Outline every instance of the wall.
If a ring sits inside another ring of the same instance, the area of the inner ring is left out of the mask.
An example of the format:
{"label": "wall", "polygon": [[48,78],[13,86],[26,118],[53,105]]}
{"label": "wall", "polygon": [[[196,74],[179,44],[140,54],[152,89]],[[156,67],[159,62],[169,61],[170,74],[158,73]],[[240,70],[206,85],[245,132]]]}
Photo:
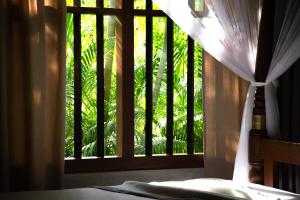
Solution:
{"label": "wall", "polygon": [[205,51],[204,55],[203,76],[204,87],[203,85],[203,101],[205,135],[204,136],[205,149],[204,156],[205,176],[215,178],[232,179],[236,152],[238,144],[240,132],[240,128],[244,104],[248,88],[248,82],[240,78],[232,72]]}
{"label": "wall", "polygon": [[123,184],[122,183],[127,180],[132,180],[148,182],[155,181],[185,180],[199,178],[203,177],[203,168],[193,168],[189,169],[175,169],[153,170],[126,171],[118,172],[110,172],[96,173],[74,174],[69,174],[65,175],[64,180],[64,188],[90,187],[94,186],[113,185]]}

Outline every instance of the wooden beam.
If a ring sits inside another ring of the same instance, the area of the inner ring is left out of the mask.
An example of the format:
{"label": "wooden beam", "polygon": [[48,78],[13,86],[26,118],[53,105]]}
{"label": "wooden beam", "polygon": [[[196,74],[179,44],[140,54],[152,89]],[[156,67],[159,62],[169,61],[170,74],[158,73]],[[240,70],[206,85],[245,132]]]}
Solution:
{"label": "wooden beam", "polygon": [[[256,61],[255,78],[256,82],[263,82],[265,81],[272,58],[273,39],[274,9],[274,0],[265,0],[263,3],[260,25],[258,43],[257,57]],[[258,147],[253,145],[255,143],[254,140],[258,140],[266,136],[265,123],[265,110],[264,91],[264,87],[258,87],[256,91],[255,98],[255,106],[253,110],[252,129],[250,132],[249,141],[249,162],[251,166],[251,170],[249,176],[251,182],[256,183],[263,184],[263,160],[257,156],[256,152]]]}
{"label": "wooden beam", "polygon": [[300,157],[294,155],[299,155],[300,153],[300,143],[285,142],[283,141],[274,140],[262,139],[260,144],[261,148],[261,155],[264,160],[264,185],[273,187],[277,185],[278,181],[278,176],[277,171],[278,163],[282,163],[296,165],[300,166]]}
{"label": "wooden beam", "polygon": [[86,14],[96,14],[111,15],[120,16],[122,15],[122,11],[121,9],[111,8],[92,7],[74,7],[68,6],[67,8],[67,12],[69,13]]}
{"label": "wooden beam", "polygon": [[152,133],[153,111],[153,80],[152,76],[153,70],[152,63],[153,57],[152,53],[153,49],[153,37],[152,33],[153,27],[153,20],[151,12],[152,8],[152,2],[151,0],[147,0],[146,3],[146,9],[147,13],[146,20],[146,114],[145,135],[145,152],[146,156],[152,156]]}
{"label": "wooden beam", "polygon": [[174,104],[174,90],[173,86],[174,78],[174,63],[173,59],[174,47],[174,24],[172,20],[168,17],[167,20],[167,130],[166,141],[167,139],[166,147],[166,151],[167,155],[173,155],[173,130]]}
{"label": "wooden beam", "polygon": [[[92,7],[77,7],[67,6],[67,12],[70,13],[93,14],[112,15],[117,16],[121,16],[123,11],[121,9],[113,8]],[[152,10],[151,13],[151,15],[158,17],[165,17],[167,16],[163,11],[159,10]],[[135,16],[146,16],[148,12],[149,11],[138,9],[134,9],[133,13],[134,13]]]}
{"label": "wooden beam", "polygon": [[117,18],[116,26],[117,54],[117,121],[117,155],[127,159],[134,157],[134,52],[134,24],[133,5],[133,1],[127,1],[117,0],[116,7],[122,7],[123,9],[122,16]]}
{"label": "wooden beam", "polygon": [[[187,126],[186,130],[187,138],[187,154],[192,155],[194,152],[194,45],[194,41],[189,35],[188,37],[188,44],[187,73]],[[195,10],[195,0],[189,0],[188,2],[190,7],[194,10]]]}
{"label": "wooden beam", "polygon": [[300,143],[296,143],[288,142],[273,140],[263,139],[261,143],[261,154],[264,160],[265,159],[271,159],[277,162],[285,163],[290,164],[296,165],[300,165],[300,156],[296,156],[300,154]]}
{"label": "wooden beam", "polygon": [[192,38],[188,36],[188,56],[187,83],[187,153],[189,154],[193,154],[194,152],[194,42]]}
{"label": "wooden beam", "polygon": [[273,169],[273,163],[274,163],[270,158],[269,160],[268,158],[264,160],[264,185],[267,186],[272,187],[274,186],[273,181],[274,183],[273,179],[274,171],[273,172],[274,167]]}
{"label": "wooden beam", "polygon": [[77,173],[92,172],[115,171],[138,170],[163,169],[189,168],[204,168],[203,153],[198,155],[185,155],[167,156],[135,157],[129,160],[121,157],[103,158],[89,158],[77,160],[75,159],[65,159],[65,173]]}
{"label": "wooden beam", "polygon": [[[97,37],[97,156],[100,157],[104,157],[105,148],[104,145],[104,31],[103,33],[104,27],[104,22],[103,15],[99,14],[96,15]],[[97,7],[99,8],[103,8],[103,0],[98,0],[97,3]]]}
{"label": "wooden beam", "polygon": [[[73,15],[74,31],[74,157],[78,159],[82,158],[81,157],[82,139],[82,127],[81,129],[82,121],[82,112],[81,108],[82,100],[81,67],[81,15],[79,14],[75,14]],[[80,6],[80,1],[78,0],[74,0],[74,5],[76,6]]]}
{"label": "wooden beam", "polygon": [[264,0],[261,17],[259,32],[258,46],[256,62],[255,76],[255,80],[258,82],[264,82],[268,73],[268,72],[270,66],[273,54],[273,44],[274,16],[275,4],[273,0]]}
{"label": "wooden beam", "polygon": [[[163,11],[159,10],[152,10],[150,11],[152,16],[159,17],[167,17],[167,16]],[[134,15],[137,16],[147,16],[147,12],[148,13],[150,12],[147,10],[143,10],[135,9],[134,11]]]}

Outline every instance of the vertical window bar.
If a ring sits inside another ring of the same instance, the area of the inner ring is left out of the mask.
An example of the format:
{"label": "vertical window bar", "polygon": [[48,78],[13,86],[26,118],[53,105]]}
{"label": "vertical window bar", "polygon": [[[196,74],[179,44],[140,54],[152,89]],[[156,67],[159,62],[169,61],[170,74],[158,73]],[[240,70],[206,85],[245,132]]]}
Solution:
{"label": "vertical window bar", "polygon": [[192,38],[188,37],[188,55],[187,84],[187,154],[193,154],[194,152],[194,42]]}
{"label": "vertical window bar", "polygon": [[81,4],[80,0],[73,0],[73,5],[77,7],[80,7],[81,5]]}
{"label": "vertical window bar", "polygon": [[104,6],[104,0],[96,0],[96,4],[97,8],[103,8]]}
{"label": "vertical window bar", "polygon": [[146,3],[146,56],[146,113],[145,134],[145,152],[146,156],[151,156],[152,154],[152,132],[153,110],[153,106],[152,102],[153,100],[152,81],[153,83],[152,76],[152,57],[153,43],[152,28],[153,24],[152,11],[152,2],[151,0],[147,0]]}
{"label": "vertical window bar", "polygon": [[[82,94],[81,79],[81,15],[77,13],[74,13],[73,21],[74,25],[74,158],[80,159],[81,158],[82,136],[82,130],[81,126],[82,122],[81,109],[82,100],[81,98]],[[74,5],[80,7],[80,1],[78,0],[74,0]]]}
{"label": "vertical window bar", "polygon": [[118,8],[122,7],[123,10],[122,15],[117,21],[116,25],[117,59],[116,57],[117,63],[117,115],[117,156],[121,156],[125,159],[130,159],[134,157],[134,24],[133,5],[133,1],[128,1],[116,0],[116,7]]}
{"label": "vertical window bar", "polygon": [[167,155],[173,155],[173,120],[174,112],[173,108],[174,104],[173,80],[173,73],[174,73],[173,69],[174,65],[173,57],[174,35],[173,22],[168,16],[167,21],[167,132],[166,151]]}
{"label": "vertical window bar", "polygon": [[[187,132],[186,130],[187,136],[187,154],[194,154],[194,42],[192,38],[188,37],[188,52],[187,81]],[[195,0],[189,0],[189,4],[191,8],[195,9]]]}
{"label": "vertical window bar", "polygon": [[[104,26],[103,21],[103,15],[98,14],[96,17],[97,35],[97,157],[104,157],[104,125],[104,35],[103,30]],[[103,8],[103,0],[97,0],[97,7],[99,8]]]}

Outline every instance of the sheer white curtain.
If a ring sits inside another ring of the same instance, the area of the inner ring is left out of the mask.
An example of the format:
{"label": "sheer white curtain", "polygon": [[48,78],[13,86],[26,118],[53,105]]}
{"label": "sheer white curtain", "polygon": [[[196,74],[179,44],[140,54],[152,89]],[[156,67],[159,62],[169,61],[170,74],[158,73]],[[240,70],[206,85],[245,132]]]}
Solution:
{"label": "sheer white curtain", "polygon": [[[274,53],[268,75],[265,83],[256,83],[254,77],[259,27],[261,12],[262,0],[205,0],[205,3],[208,8],[208,12],[200,12],[191,7],[188,0],[154,0],[154,2],[165,12],[187,33],[195,40],[199,42],[205,50],[225,65],[231,70],[241,77],[251,82],[246,100],[241,127],[241,132],[238,150],[236,158],[233,180],[240,181],[249,181],[248,175],[250,167],[248,161],[248,143],[249,133],[252,123],[252,113],[254,100],[255,90],[257,86],[265,86],[266,110],[266,125],[268,133],[270,137],[277,137],[279,133],[279,115],[276,97],[276,84],[273,82],[290,67],[300,56],[300,51],[298,50],[300,46],[300,1],[294,0],[290,0],[281,31]],[[201,4],[203,1],[195,1]]]}

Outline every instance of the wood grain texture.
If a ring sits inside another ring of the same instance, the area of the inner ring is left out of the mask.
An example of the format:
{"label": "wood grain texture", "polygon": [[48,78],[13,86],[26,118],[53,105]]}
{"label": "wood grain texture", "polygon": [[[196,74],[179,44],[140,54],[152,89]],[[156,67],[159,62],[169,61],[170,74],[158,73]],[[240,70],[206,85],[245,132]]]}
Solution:
{"label": "wood grain texture", "polygon": [[173,129],[174,118],[173,120],[174,112],[174,88],[173,90],[174,82],[174,62],[173,58],[174,50],[174,24],[172,20],[168,17],[167,20],[167,131],[166,138],[167,136],[166,152],[169,156],[173,154],[173,135],[174,127]]}
{"label": "wood grain texture", "polygon": [[[256,59],[255,80],[258,82],[264,82],[266,78],[272,58],[273,38],[273,31],[274,21],[274,6],[275,4],[273,0],[264,0],[263,5],[260,23],[258,43],[257,57]],[[254,183],[263,184],[263,161],[257,154],[259,146],[254,146],[257,142],[251,140],[258,140],[261,138],[266,137],[265,122],[264,120],[265,116],[265,108],[264,91],[264,87],[257,87],[255,97],[253,113],[253,123],[251,132],[250,130],[249,149],[249,162],[251,166],[251,169],[249,173],[249,177],[250,181]],[[262,119],[261,121],[257,122],[256,119]]]}
{"label": "wood grain texture", "polygon": [[200,168],[204,167],[203,154],[197,155],[184,155],[164,156],[140,157],[136,157],[129,159],[124,158],[120,157],[106,158],[98,158],[76,159],[69,159],[65,160],[65,173],[75,173],[92,172],[115,171],[135,170],[158,169],[164,169],[187,168]]}
{"label": "wood grain texture", "polygon": [[300,155],[300,143],[285,142],[283,141],[274,140],[262,139],[260,144],[261,148],[261,156],[264,160],[264,184],[272,187],[277,185],[278,183],[278,174],[276,173],[277,169],[277,163],[282,163],[296,165],[300,166],[300,157],[296,155]]}
{"label": "wood grain texture", "polygon": [[148,0],[146,2],[146,34],[146,75],[147,73],[146,80],[146,112],[145,133],[145,152],[146,156],[152,156],[152,132],[153,112],[153,75],[152,77],[153,71],[153,65],[152,61],[153,57],[153,22],[152,13],[149,11],[152,10],[152,1]]}
{"label": "wood grain texture", "polygon": [[[173,155],[173,76],[174,61],[173,55],[174,47],[173,24],[172,20],[168,18],[168,48],[167,52],[168,74],[168,106],[167,151],[167,155],[161,156],[152,156],[152,95],[152,75],[153,25],[153,17],[167,17],[161,10],[152,10],[152,0],[147,0],[147,10],[133,9],[133,1],[128,1],[116,0],[116,8],[103,8],[103,0],[97,1],[97,7],[80,7],[80,0],[75,0],[74,7],[67,7],[67,12],[74,14],[74,32],[75,78],[75,152],[74,159],[65,159],[65,173],[91,172],[125,170],[151,169],[203,167],[203,155]],[[82,142],[82,132],[81,125],[82,121],[81,110],[81,41],[80,24],[82,14],[91,14],[96,16],[97,22],[97,125],[97,157],[89,158],[82,158],[81,152]],[[116,17],[116,31],[117,95],[117,157],[112,158],[104,157],[104,82],[104,46],[103,42],[104,38],[103,25],[104,22],[103,15],[111,15]],[[146,137],[146,157],[134,157],[134,49],[134,16],[146,16],[147,25],[146,26],[146,68],[148,76],[146,76],[146,97],[147,101],[146,110],[146,125],[145,129]],[[189,38],[189,84],[193,83],[193,46],[193,41]],[[189,154],[193,154],[193,135],[189,134]],[[189,115],[189,119],[193,119],[193,111],[188,111]],[[189,109],[192,109],[192,101],[190,98]],[[188,90],[194,90],[191,85]],[[189,130],[193,129],[190,123]]]}
{"label": "wood grain texture", "polygon": [[122,16],[117,18],[116,26],[117,54],[117,121],[117,155],[127,159],[134,157],[134,54],[129,52],[134,52],[134,43],[131,41],[134,41],[134,24],[133,5],[133,1],[129,1],[125,3],[120,0],[117,0],[116,5],[123,8]]}

